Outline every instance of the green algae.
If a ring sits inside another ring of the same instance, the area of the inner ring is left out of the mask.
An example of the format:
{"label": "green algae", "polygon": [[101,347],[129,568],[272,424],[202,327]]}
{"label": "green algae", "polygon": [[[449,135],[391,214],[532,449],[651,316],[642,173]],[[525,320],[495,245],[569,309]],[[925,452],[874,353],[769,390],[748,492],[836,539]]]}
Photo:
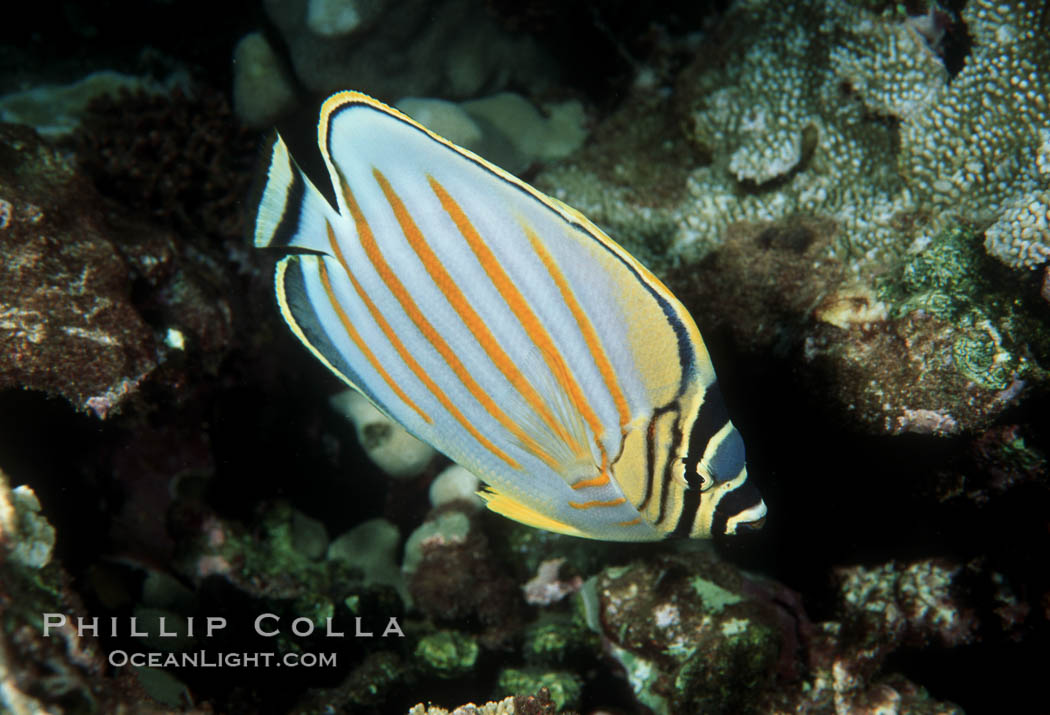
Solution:
{"label": "green algae", "polygon": [[421,667],[426,671],[441,678],[455,678],[472,670],[477,662],[479,647],[476,641],[468,635],[459,631],[449,630],[441,630],[421,638],[415,647],[415,655]]}
{"label": "green algae", "polygon": [[684,711],[709,713],[736,712],[744,711],[750,692],[768,685],[780,648],[778,634],[770,627],[752,620],[732,619],[722,625],[720,630],[723,637],[711,642],[714,648],[699,649],[684,659],[674,676],[674,687],[680,704],[689,706]]}
{"label": "green algae", "polygon": [[713,613],[719,613],[726,607],[743,601],[741,597],[723,588],[712,582],[697,576],[690,581],[692,588],[701,599],[705,607]]}
{"label": "green algae", "polygon": [[600,649],[599,638],[589,629],[582,611],[574,610],[571,614],[556,612],[545,612],[525,630],[522,651],[526,661],[536,664],[561,664],[574,659],[589,658]]}
{"label": "green algae", "polygon": [[1026,310],[1015,285],[996,279],[997,270],[984,252],[980,233],[969,225],[956,225],[941,232],[919,251],[910,254],[896,271],[878,282],[878,298],[890,305],[890,317],[899,318],[918,311],[952,325],[954,335],[950,354],[928,356],[930,360],[942,362],[952,367],[969,380],[987,390],[1005,390],[1017,379],[1025,376],[1034,366],[1028,357],[1034,344],[1046,345],[1050,337]]}
{"label": "green algae", "polygon": [[532,695],[546,687],[559,711],[569,708],[576,707],[579,703],[583,688],[581,679],[574,673],[566,671],[548,671],[532,669],[505,668],[500,674],[498,680],[498,692],[502,695]]}

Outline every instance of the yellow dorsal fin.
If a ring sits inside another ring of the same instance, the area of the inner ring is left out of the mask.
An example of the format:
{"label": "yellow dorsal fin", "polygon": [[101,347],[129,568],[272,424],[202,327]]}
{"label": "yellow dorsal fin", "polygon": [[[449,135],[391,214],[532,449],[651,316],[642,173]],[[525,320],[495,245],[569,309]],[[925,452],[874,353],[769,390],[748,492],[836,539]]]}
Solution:
{"label": "yellow dorsal fin", "polygon": [[533,527],[557,533],[587,538],[594,538],[577,528],[548,516],[542,514],[514,499],[489,487],[476,493],[485,501],[489,509],[508,518]]}

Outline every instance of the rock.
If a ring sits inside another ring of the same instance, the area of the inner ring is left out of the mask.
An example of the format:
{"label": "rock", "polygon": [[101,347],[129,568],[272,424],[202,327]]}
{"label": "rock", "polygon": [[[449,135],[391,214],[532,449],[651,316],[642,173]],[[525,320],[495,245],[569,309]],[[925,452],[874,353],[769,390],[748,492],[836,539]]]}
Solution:
{"label": "rock", "polygon": [[389,476],[395,478],[410,478],[420,475],[437,453],[432,447],[411,435],[399,424],[380,411],[356,390],[348,390],[330,398],[331,407],[345,417],[354,425],[360,445],[372,461]]}
{"label": "rock", "polygon": [[439,473],[432,483],[429,489],[429,495],[431,506],[436,508],[455,502],[467,505],[474,510],[480,509],[483,505],[483,500],[476,494],[481,484],[479,478],[460,465],[454,464]]}
{"label": "rock", "polygon": [[[227,244],[231,252],[242,246],[247,214],[244,202],[249,194],[260,142],[257,134],[238,123],[226,94],[204,85],[192,85],[163,94],[151,94],[144,91],[101,97],[89,105],[76,136],[78,165],[93,181],[99,191],[129,207],[148,213],[153,219],[180,230],[188,239],[202,233]],[[226,265],[230,259],[224,255],[219,263]]]}
{"label": "rock", "polygon": [[518,152],[529,161],[549,162],[564,158],[575,152],[585,141],[587,134],[584,124],[586,119],[582,104],[573,100],[549,107],[549,116],[543,117],[533,104],[518,94],[503,92],[489,97],[464,102],[462,106],[466,113],[478,120],[484,120],[510,141]]}
{"label": "rock", "polygon": [[396,103],[397,108],[424,126],[456,144],[474,151],[480,151],[483,137],[481,128],[459,104],[447,100],[411,97],[406,97]]}
{"label": "rock", "polygon": [[712,554],[702,552],[689,556],[662,555],[645,563],[636,562],[624,567],[608,568],[584,586],[584,600],[588,605],[588,618],[600,632],[608,650],[622,666],[639,702],[658,713],[728,713],[749,710],[772,688],[782,648],[788,647],[780,628],[776,605],[754,596],[746,578],[729,565],[718,561]]}
{"label": "rock", "polygon": [[162,94],[187,83],[183,77],[175,75],[164,84],[145,78],[127,75],[112,71],[99,71],[88,75],[78,81],[68,85],[44,85],[0,97],[0,121],[31,126],[41,135],[49,139],[58,139],[69,135],[79,126],[86,109],[91,102],[103,96],[115,97],[123,92],[145,91],[154,94]]}
{"label": "rock", "polygon": [[379,0],[266,0],[264,8],[287,44],[297,79],[311,92],[324,93],[354,88],[381,98],[404,96],[436,96],[455,99],[496,91],[510,85],[542,86],[558,73],[547,56],[528,35],[508,33],[492,19],[478,0],[461,0],[386,2]]}
{"label": "rock", "polygon": [[[14,562],[31,569],[40,569],[50,562],[55,542],[55,530],[41,513],[41,505],[32,489],[27,485],[21,485],[0,496],[4,501],[0,503],[0,541],[8,547],[8,557]],[[0,489],[6,490],[6,485],[0,485]]]}
{"label": "rock", "polygon": [[333,540],[328,547],[327,556],[329,560],[339,561],[363,572],[365,585],[374,584],[385,584],[394,587],[404,596],[405,587],[401,572],[397,562],[397,552],[400,541],[400,533],[396,525],[382,518],[375,518],[360,524]]}
{"label": "rock", "polygon": [[0,126],[0,226],[0,389],[14,387],[33,389],[64,397],[76,407],[104,419],[116,411],[158,364],[155,336],[131,301],[129,266],[113,237],[129,229],[144,235],[143,244],[163,233],[140,225],[115,227],[95,191],[58,152],[44,144],[31,129],[9,125]]}
{"label": "rock", "polygon": [[393,694],[399,694],[406,677],[410,677],[406,665],[399,656],[387,650],[368,654],[360,664],[356,666],[343,682],[333,688],[311,689],[291,711],[304,713],[317,712],[333,712],[383,704]]}
{"label": "rock", "polygon": [[517,634],[522,618],[522,601],[519,589],[505,562],[491,549],[487,538],[462,511],[440,511],[416,530],[406,543],[403,570],[414,607],[435,621],[453,623],[474,618],[481,627],[477,640],[487,648],[502,648]]}
{"label": "rock", "polygon": [[293,510],[291,526],[292,534],[292,543],[294,548],[308,558],[315,560],[321,558],[329,547],[327,532],[322,522],[306,515],[297,510]]}
{"label": "rock", "polygon": [[786,361],[813,391],[827,396],[828,407],[853,428],[875,434],[923,433],[942,436],[983,428],[1021,396],[1026,382],[1041,373],[1035,361],[1050,358],[1050,335],[1020,297],[1018,283],[1002,279],[981,249],[979,237],[964,226],[946,230],[868,283],[856,278],[845,263],[826,254],[833,230],[826,224],[798,218],[787,223],[738,225],[727,232],[726,242],[700,262],[670,271],[666,279],[706,329],[725,329],[736,349],[757,361]]}
{"label": "rock", "polygon": [[247,126],[260,128],[269,127],[281,116],[295,106],[295,90],[287,75],[288,71],[274,52],[269,43],[261,33],[250,33],[242,38],[235,47],[233,56],[234,68],[233,93],[233,104],[237,117]]}
{"label": "rock", "polygon": [[470,517],[459,511],[449,511],[438,515],[434,519],[426,521],[411,534],[406,543],[402,570],[407,578],[414,574],[423,558],[423,548],[425,544],[440,545],[456,545],[465,543],[471,528]]}

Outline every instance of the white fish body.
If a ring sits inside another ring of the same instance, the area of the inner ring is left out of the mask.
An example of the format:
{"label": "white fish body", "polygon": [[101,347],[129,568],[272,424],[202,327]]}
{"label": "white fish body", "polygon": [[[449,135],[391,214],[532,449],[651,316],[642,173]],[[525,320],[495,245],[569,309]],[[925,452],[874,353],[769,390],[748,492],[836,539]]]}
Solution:
{"label": "white fish body", "polygon": [[690,314],[658,279],[580,213],[431,132],[398,111],[356,91],[331,96],[321,108],[317,139],[337,204],[332,207],[293,160],[280,136],[274,143],[255,227],[255,245],[288,251],[277,265],[275,287],[282,315],[302,342],[330,369],[411,432],[478,476],[489,488],[483,495],[492,510],[533,526],[589,538],[629,541],[735,532],[738,525],[761,523],[766,507],[747,478],[742,440],[727,417],[707,351]]}

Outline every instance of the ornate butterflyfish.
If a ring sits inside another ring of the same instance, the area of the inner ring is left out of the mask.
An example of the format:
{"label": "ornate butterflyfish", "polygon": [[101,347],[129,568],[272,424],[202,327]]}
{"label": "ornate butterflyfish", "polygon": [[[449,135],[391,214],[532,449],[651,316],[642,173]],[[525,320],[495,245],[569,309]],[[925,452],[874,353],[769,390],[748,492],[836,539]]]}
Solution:
{"label": "ornate butterflyfish", "polygon": [[254,245],[285,251],[275,269],[275,289],[280,311],[291,330],[324,365],[409,431],[478,476],[486,486],[481,494],[491,510],[537,528],[594,539],[629,541],[731,533],[762,522],[767,509],[747,473],[743,441],[728,416],[708,353],[691,315],[659,279],[581,213],[431,131],[395,109],[359,92],[340,92],[321,107],[317,138],[330,190],[323,194],[302,169],[278,134],[270,150],[268,170],[254,226]]}

